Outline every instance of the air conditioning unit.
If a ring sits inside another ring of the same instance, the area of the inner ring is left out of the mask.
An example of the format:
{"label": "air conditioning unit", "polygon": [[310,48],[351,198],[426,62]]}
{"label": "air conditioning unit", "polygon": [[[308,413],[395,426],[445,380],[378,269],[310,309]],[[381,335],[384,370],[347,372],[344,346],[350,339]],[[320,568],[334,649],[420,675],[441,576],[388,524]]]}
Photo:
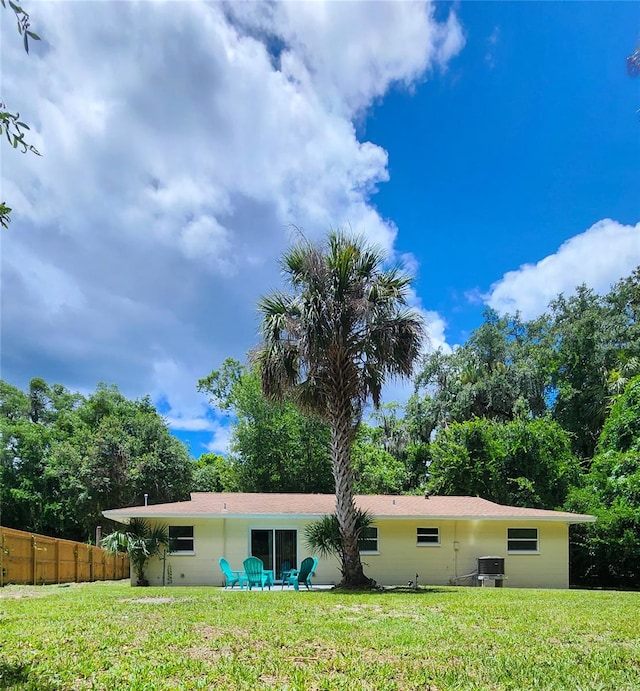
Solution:
{"label": "air conditioning unit", "polygon": [[503,582],[506,578],[503,557],[487,556],[477,558],[477,576],[478,584],[483,587],[503,587]]}

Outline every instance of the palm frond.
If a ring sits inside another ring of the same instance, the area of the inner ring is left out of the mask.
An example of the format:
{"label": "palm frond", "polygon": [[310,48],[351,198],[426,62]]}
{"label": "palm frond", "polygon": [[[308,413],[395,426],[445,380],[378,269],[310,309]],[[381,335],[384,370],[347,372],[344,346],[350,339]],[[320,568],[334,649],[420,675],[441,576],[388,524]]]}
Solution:
{"label": "palm frond", "polygon": [[[339,523],[336,513],[323,515],[320,519],[306,525],[304,529],[305,543],[310,551],[323,557],[334,556],[341,556],[343,542],[341,536]],[[374,517],[369,511],[356,508],[355,525],[355,534],[358,539],[363,531],[373,525]]]}

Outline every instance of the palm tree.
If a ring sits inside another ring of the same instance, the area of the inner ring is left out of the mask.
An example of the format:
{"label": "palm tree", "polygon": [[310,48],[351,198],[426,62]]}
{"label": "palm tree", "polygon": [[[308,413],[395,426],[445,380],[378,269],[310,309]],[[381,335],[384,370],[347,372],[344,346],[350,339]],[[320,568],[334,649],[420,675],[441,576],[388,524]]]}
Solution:
{"label": "palm tree", "polygon": [[410,376],[422,345],[423,327],[421,316],[407,308],[407,297],[412,278],[395,269],[383,270],[384,253],[365,243],[364,239],[339,231],[330,233],[324,243],[314,244],[305,239],[290,249],[281,260],[284,276],[292,292],[277,291],[259,300],[262,342],[255,356],[260,365],[263,394],[279,401],[289,396],[304,412],[314,414],[327,422],[331,432],[330,450],[336,497],[336,513],[343,542],[342,559],[343,586],[360,586],[370,583],[363,572],[358,547],[357,514],[353,496],[351,449],[368,399],[378,408],[382,386],[390,376]]}
{"label": "palm tree", "polygon": [[149,559],[161,555],[163,547],[167,547],[169,543],[168,531],[166,525],[151,525],[144,519],[136,517],[131,520],[127,530],[115,530],[102,539],[101,546],[108,551],[115,552],[127,552],[132,566],[137,577],[137,585],[149,585],[144,572]]}

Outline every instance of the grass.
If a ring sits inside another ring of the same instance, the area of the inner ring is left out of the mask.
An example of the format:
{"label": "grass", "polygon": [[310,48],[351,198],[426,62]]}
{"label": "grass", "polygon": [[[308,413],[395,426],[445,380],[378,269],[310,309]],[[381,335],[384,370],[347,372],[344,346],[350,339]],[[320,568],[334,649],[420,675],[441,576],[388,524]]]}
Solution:
{"label": "grass", "polygon": [[58,586],[26,587],[10,586],[0,589],[0,689],[74,689],[145,691],[185,689],[394,690],[445,690],[568,689],[572,691],[633,690],[640,689],[640,593],[592,591],[557,591],[475,588],[423,588],[416,592],[350,593],[315,591],[230,592],[215,588],[133,588],[123,582]]}

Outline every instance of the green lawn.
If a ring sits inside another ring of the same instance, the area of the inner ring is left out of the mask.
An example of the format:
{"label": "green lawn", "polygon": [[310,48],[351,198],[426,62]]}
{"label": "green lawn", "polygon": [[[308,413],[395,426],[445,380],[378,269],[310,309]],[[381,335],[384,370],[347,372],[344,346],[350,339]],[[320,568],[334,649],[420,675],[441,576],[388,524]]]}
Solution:
{"label": "green lawn", "polygon": [[640,689],[640,593],[462,588],[424,588],[419,591],[351,594],[323,591],[230,592],[215,588],[133,588],[123,583],[100,583],[68,586],[8,587],[0,590],[0,689],[56,689],[153,690],[166,689],[440,689],[565,689],[586,691]]}

